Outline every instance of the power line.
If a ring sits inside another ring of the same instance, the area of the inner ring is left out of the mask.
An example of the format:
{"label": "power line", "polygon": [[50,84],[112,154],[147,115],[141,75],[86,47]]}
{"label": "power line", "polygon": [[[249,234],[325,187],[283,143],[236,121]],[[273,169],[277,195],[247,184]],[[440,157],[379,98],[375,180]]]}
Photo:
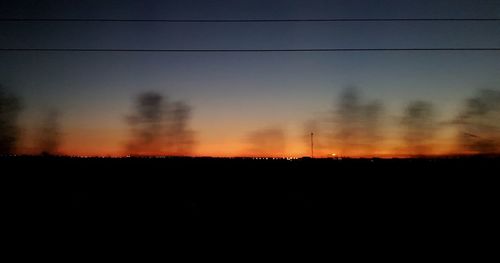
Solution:
{"label": "power line", "polygon": [[434,52],[446,52],[469,51],[483,51],[485,52],[500,51],[500,47],[490,47],[488,48],[321,48],[299,49],[99,49],[77,48],[0,48],[0,52],[106,52],[139,53],[253,53],[276,52],[354,52],[427,52],[425,51]]}
{"label": "power line", "polygon": [[96,18],[0,18],[0,22],[123,22],[130,23],[137,22],[160,23],[276,23],[299,22],[447,22],[445,21],[452,22],[483,22],[500,21],[500,18],[343,18],[321,19],[118,19]]}

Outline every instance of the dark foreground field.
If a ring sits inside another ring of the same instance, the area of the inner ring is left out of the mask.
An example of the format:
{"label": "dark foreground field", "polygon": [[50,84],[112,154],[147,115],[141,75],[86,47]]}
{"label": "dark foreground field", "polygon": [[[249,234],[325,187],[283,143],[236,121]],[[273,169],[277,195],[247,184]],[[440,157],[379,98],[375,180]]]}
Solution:
{"label": "dark foreground field", "polygon": [[474,231],[487,232],[491,222],[496,222],[498,187],[496,180],[500,166],[498,158],[411,159],[312,160],[268,160],[189,158],[141,159],[137,158],[113,159],[95,159],[32,157],[10,157],[1,159],[3,184],[9,218],[28,226],[44,228],[48,225],[64,225],[70,235],[87,235],[112,231],[126,235],[133,233],[157,233],[161,235],[177,233],[218,233],[225,231],[241,234],[281,232],[291,236],[305,232],[322,233],[329,231],[335,235],[355,239],[361,235],[377,238],[391,233],[400,237],[433,235],[459,238]]}

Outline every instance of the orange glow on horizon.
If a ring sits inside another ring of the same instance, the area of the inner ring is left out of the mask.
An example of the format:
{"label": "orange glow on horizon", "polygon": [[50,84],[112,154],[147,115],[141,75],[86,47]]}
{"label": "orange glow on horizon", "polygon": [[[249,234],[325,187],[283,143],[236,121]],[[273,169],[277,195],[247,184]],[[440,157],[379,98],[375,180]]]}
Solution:
{"label": "orange glow on horizon", "polygon": [[[215,134],[210,136],[200,137],[194,149],[193,153],[188,156],[195,157],[266,157],[271,158],[294,157],[310,157],[311,153],[310,148],[310,144],[305,142],[299,138],[292,140],[295,137],[290,137],[282,151],[256,152],[249,150],[249,147],[245,140],[245,136],[238,136],[228,137],[220,139]],[[61,140],[61,146],[58,152],[59,155],[74,156],[125,157],[132,154],[126,151],[126,145],[128,137],[127,131],[118,130],[93,130],[88,132],[84,132],[72,129],[67,131]],[[381,158],[402,158],[416,156],[402,146],[397,137],[391,141],[387,140],[376,150],[372,149],[371,150],[359,148],[351,151],[351,153],[342,153],[341,149],[333,147],[314,148],[314,158],[344,158],[348,157],[357,158],[363,157],[368,158],[376,157]],[[447,140],[443,139],[423,155],[428,156],[443,156],[467,154],[471,154],[470,152],[462,151],[454,145],[455,141],[453,137],[448,137]],[[17,154],[24,154],[35,155],[41,153],[33,145],[33,139],[28,136],[25,136],[18,148]],[[173,156],[166,152],[158,151],[152,151],[142,155],[153,156]]]}

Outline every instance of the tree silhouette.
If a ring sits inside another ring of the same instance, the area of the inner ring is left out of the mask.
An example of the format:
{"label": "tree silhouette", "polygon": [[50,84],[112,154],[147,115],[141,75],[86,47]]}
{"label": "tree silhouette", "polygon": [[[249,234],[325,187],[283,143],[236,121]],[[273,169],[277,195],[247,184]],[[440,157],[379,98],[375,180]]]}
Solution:
{"label": "tree silhouette", "polygon": [[14,153],[16,145],[19,135],[19,130],[17,122],[18,116],[21,110],[21,104],[20,99],[16,96],[12,94],[5,91],[1,85],[0,87],[0,155],[5,155]]}
{"label": "tree silhouette", "polygon": [[480,90],[474,97],[467,99],[464,108],[458,117],[459,131],[459,141],[461,145],[466,151],[474,153],[496,153],[500,152],[500,91],[496,90]]}
{"label": "tree silhouette", "polygon": [[129,152],[140,155],[155,154],[152,152],[160,146],[158,141],[161,137],[161,133],[163,113],[163,97],[159,94],[151,92],[139,94],[135,101],[136,113],[127,118],[132,130],[132,138],[129,144]]}
{"label": "tree silhouette", "polygon": [[45,113],[45,115],[42,120],[41,124],[39,128],[38,141],[38,146],[42,154],[48,155],[52,155],[57,154],[57,152],[61,142],[60,138],[61,134],[60,119],[60,115],[58,111],[53,109]]}
{"label": "tree silhouette", "polygon": [[194,132],[189,129],[189,123],[191,116],[191,107],[183,102],[171,102],[160,94],[155,92],[146,92],[137,96],[135,103],[135,113],[128,117],[127,120],[131,128],[132,137],[128,145],[128,152],[135,155],[168,155],[183,156],[191,154],[194,142]]}
{"label": "tree silhouette", "polygon": [[339,149],[341,155],[362,155],[373,154],[382,138],[380,131],[380,123],[383,111],[383,105],[377,101],[366,102],[361,96],[357,88],[353,87],[348,87],[341,92],[337,106],[333,113],[333,132],[332,134],[334,143]]}
{"label": "tree silhouette", "polygon": [[428,154],[431,149],[437,125],[435,118],[435,112],[434,107],[431,103],[424,101],[413,101],[407,105],[404,111],[404,115],[401,122],[403,129],[403,138],[407,147],[407,152],[416,155],[421,155]]}
{"label": "tree silhouette", "polygon": [[167,138],[167,144],[170,149],[170,152],[175,155],[182,156],[188,155],[192,152],[192,148],[194,144],[194,132],[189,129],[189,121],[191,117],[191,107],[183,102],[174,102],[171,107],[168,117],[169,117],[168,124],[166,128]]}
{"label": "tree silhouette", "polygon": [[362,110],[361,120],[362,126],[362,133],[361,142],[364,146],[365,154],[373,154],[377,151],[377,147],[379,147],[383,138],[381,128],[382,117],[384,112],[384,107],[381,102],[377,101],[373,101],[363,105]]}
{"label": "tree silhouette", "polygon": [[358,140],[359,140],[359,135],[361,131],[360,120],[361,108],[359,95],[357,89],[353,88],[343,89],[341,93],[337,111],[337,138],[341,153],[344,155],[354,152],[354,149],[360,147]]}

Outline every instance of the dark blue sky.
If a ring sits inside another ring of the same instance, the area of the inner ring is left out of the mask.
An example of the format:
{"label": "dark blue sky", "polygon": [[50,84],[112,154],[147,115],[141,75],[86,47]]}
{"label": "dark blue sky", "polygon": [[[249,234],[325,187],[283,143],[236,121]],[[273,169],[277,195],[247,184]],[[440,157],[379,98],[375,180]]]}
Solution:
{"label": "dark blue sky", "polygon": [[[479,88],[498,88],[500,83],[500,52],[340,53],[190,54],[26,53],[0,52],[0,82],[19,93],[25,100],[24,120],[29,124],[34,122],[42,109],[53,107],[62,108],[67,134],[66,151],[78,148],[78,152],[93,153],[117,153],[127,133],[123,118],[131,109],[131,98],[142,91],[157,90],[175,98],[187,100],[194,106],[193,127],[199,131],[200,154],[216,155],[237,154],[241,149],[240,140],[249,130],[270,127],[283,127],[289,135],[290,153],[300,154],[297,136],[303,122],[329,109],[336,95],[344,86],[355,85],[369,98],[383,100],[392,116],[397,116],[408,100],[422,99],[437,103],[443,119],[451,118],[455,109],[461,105],[462,100]],[[0,27],[0,48],[103,48],[190,49],[373,48],[408,47],[413,48],[442,47],[500,47],[500,22],[474,22],[288,23],[207,24],[119,23],[37,23],[1,22]],[[127,19],[240,19],[351,18],[500,18],[500,1],[435,1],[374,1],[92,1],[18,1],[0,2],[0,18],[104,18]],[[215,148],[225,148],[228,152],[220,152]],[[89,141],[84,147],[78,141]]]}

